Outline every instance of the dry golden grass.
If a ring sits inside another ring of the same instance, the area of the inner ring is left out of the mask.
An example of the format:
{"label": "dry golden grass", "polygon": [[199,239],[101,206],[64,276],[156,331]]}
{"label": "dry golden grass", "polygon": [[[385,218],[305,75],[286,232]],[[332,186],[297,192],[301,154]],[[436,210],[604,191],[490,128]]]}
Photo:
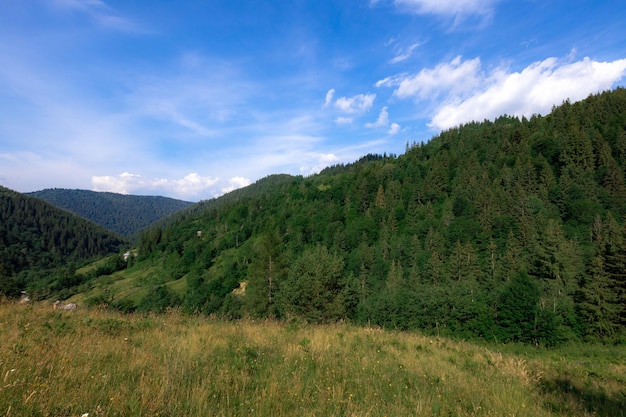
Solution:
{"label": "dry golden grass", "polygon": [[[556,371],[550,358],[513,355],[469,343],[428,337],[413,333],[390,332],[341,324],[317,327],[268,321],[261,322],[241,321],[227,323],[171,312],[161,316],[123,315],[109,311],[79,309],[73,312],[59,312],[44,304],[27,306],[0,302],[0,415],[16,416],[141,416],[509,416],[604,415],[619,408],[593,411],[583,396],[576,398],[574,390],[560,392]],[[616,408],[622,406],[624,391],[619,391],[619,375],[607,379],[607,375],[624,369],[624,363],[607,364],[607,372],[594,381]],[[557,366],[572,373],[585,371],[574,362],[565,360]],[[571,383],[585,381],[575,377]]]}

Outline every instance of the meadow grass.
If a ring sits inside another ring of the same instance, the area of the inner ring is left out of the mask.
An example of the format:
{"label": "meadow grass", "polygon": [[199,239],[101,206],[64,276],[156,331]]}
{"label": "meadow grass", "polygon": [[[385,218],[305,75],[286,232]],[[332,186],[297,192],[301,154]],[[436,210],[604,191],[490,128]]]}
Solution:
{"label": "meadow grass", "polygon": [[53,311],[49,304],[22,305],[2,301],[0,308],[0,415],[11,416],[141,416],[587,416],[624,416],[626,392],[624,381],[625,357],[616,348],[545,350],[526,347],[516,352],[509,347],[490,346],[408,333],[362,328],[346,324],[318,326],[270,321],[255,322],[250,320],[227,322],[172,311],[162,315],[123,315],[115,312],[85,308],[70,312]]}

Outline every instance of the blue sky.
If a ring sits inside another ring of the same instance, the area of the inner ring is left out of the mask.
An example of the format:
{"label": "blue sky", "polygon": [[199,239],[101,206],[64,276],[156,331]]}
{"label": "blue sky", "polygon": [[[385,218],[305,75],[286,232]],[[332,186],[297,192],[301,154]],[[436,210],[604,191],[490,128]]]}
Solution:
{"label": "blue sky", "polygon": [[192,201],[211,198],[274,173],[310,175],[330,165],[351,162],[368,153],[403,153],[407,142],[425,142],[443,130],[473,120],[492,119],[502,114],[519,115],[545,114],[566,99],[577,101],[592,93],[625,85],[626,76],[626,5],[625,1],[445,0],[286,0],[282,1],[144,0],[0,0],[0,185],[22,192],[56,187],[175,197]]}

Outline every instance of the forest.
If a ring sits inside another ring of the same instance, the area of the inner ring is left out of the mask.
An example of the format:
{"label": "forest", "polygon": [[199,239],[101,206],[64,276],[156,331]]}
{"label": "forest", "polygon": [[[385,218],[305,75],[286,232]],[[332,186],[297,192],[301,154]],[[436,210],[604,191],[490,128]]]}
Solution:
{"label": "forest", "polygon": [[129,245],[126,240],[91,222],[53,206],[39,199],[15,192],[0,186],[0,295],[13,297],[23,290],[28,290],[38,298],[46,297],[53,291],[75,286],[80,281],[74,272],[76,267],[90,261],[118,252]]}
{"label": "forest", "polygon": [[407,144],[405,155],[368,155],[352,164],[334,166],[310,177],[270,176],[260,183],[272,183],[255,192],[254,184],[237,198],[204,202],[202,207],[142,233],[134,267],[160,265],[170,281],[184,280],[186,284],[182,293],[157,283],[138,307],[145,310],[181,305],[186,311],[228,317],[271,317],[325,324],[342,320],[397,329],[416,329],[439,334],[550,345],[569,340],[612,340],[624,344],[626,324],[626,180],[626,89],[618,88],[575,103],[565,102],[547,115],[521,119],[504,115],[496,120],[471,123],[443,132],[426,143]]}
{"label": "forest", "polygon": [[[63,290],[67,296],[96,287],[102,275],[120,280],[138,274],[145,294],[138,300],[111,293],[87,298],[87,304],[105,304],[123,311],[162,311],[175,306],[190,314],[212,315],[226,319],[263,318],[320,323],[347,321],[357,324],[449,336],[553,346],[573,339],[626,344],[626,89],[620,88],[590,96],[583,101],[555,106],[549,115],[520,118],[503,115],[495,120],[470,123],[445,131],[425,143],[407,143],[404,155],[367,155],[351,164],[333,166],[311,177],[274,175],[222,197],[197,203],[145,229],[136,243],[136,255],[121,263],[119,254],[89,273],[68,272],[63,278],[47,282],[43,294]],[[22,286],[30,289],[35,281],[21,280]],[[94,242],[94,237],[84,237],[84,242]]]}
{"label": "forest", "polygon": [[193,203],[160,196],[143,196],[120,194],[108,192],[98,192],[85,190],[54,188],[28,193],[27,195],[41,199],[89,220],[115,233],[128,239],[132,239],[136,233],[149,225],[182,209],[189,207]]}

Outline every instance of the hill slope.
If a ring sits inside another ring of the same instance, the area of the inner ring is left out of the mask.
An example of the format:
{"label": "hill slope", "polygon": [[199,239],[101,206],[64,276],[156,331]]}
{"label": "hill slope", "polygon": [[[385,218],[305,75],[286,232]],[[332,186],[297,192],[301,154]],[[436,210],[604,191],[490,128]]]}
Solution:
{"label": "hill slope", "polygon": [[111,231],[127,238],[132,236],[143,228],[156,221],[184,208],[189,207],[193,203],[165,197],[155,196],[145,196],[125,195],[107,192],[97,192],[85,190],[59,189],[44,189],[27,195],[42,199],[56,206],[69,211],[94,222]]}
{"label": "hill slope", "polygon": [[346,318],[362,323],[494,339],[551,343],[584,337],[619,338],[626,328],[626,234],[623,226],[626,213],[626,90],[619,89],[556,107],[549,116],[525,119],[503,116],[493,122],[471,123],[442,133],[426,144],[410,146],[402,156],[367,156],[357,163],[332,167],[313,177],[288,177],[261,193],[206,207],[147,231],[141,238],[138,263],[119,278],[137,276],[147,295],[134,308],[148,309],[180,304],[189,310],[235,317],[240,315],[294,317],[313,322],[329,322]]}
{"label": "hill slope", "polygon": [[428,337],[420,334],[356,327],[345,323],[325,326],[287,325],[270,320],[229,323],[197,316],[183,317],[175,311],[157,318],[150,315],[124,315],[101,309],[85,309],[75,314],[61,314],[42,304],[31,308],[0,302],[0,319],[3,341],[0,345],[3,381],[0,403],[5,416],[139,416],[355,416],[443,416],[624,417],[626,413],[626,350],[604,345],[577,346],[552,349],[532,349],[511,345],[480,345],[438,337]]}
{"label": "hill slope", "polygon": [[49,271],[70,265],[84,262],[90,259],[118,252],[127,244],[122,238],[87,220],[60,209],[42,200],[15,192],[0,186],[0,294],[14,295],[17,289],[26,289],[26,284],[42,277],[49,276]]}

